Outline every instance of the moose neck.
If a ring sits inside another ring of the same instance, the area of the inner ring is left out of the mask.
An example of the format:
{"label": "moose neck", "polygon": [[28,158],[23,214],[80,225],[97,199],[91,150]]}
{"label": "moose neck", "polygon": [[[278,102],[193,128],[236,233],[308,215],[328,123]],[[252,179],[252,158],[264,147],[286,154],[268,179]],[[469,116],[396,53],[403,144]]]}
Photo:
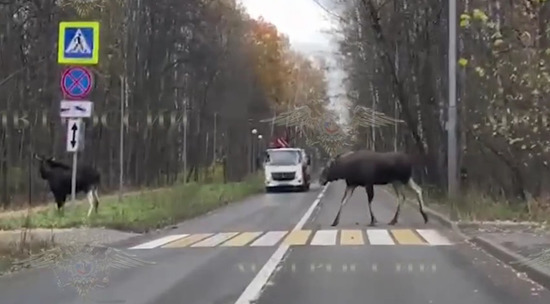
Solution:
{"label": "moose neck", "polygon": [[40,165],[39,169],[42,179],[47,179],[49,177],[51,169],[46,167],[44,164],[44,162],[41,162]]}
{"label": "moose neck", "polygon": [[342,171],[336,163],[333,163],[328,169],[327,175],[327,179],[328,181],[332,181],[337,180],[343,178],[343,174],[340,172]]}

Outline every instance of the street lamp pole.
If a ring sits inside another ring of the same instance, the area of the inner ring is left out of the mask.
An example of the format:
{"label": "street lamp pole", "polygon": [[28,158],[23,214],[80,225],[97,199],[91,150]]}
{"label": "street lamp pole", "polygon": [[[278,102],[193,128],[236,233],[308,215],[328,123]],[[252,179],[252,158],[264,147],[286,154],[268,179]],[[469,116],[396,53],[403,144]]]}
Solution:
{"label": "street lamp pole", "polygon": [[[456,8],[456,0],[449,0],[449,39],[448,62],[448,90],[449,88],[448,95],[449,100],[448,105],[448,119],[447,123],[448,145],[447,153],[448,155],[448,195],[452,202],[454,202],[458,193],[457,159],[457,136],[456,132],[457,118],[456,95],[456,50],[457,31]],[[454,212],[454,208],[452,208],[451,217],[453,217]]]}
{"label": "street lamp pole", "polygon": [[258,133],[257,129],[253,128],[251,132],[252,133],[251,142],[251,160],[250,158],[251,164],[251,173],[254,173],[255,171],[255,148],[254,150],[256,139],[255,141],[257,132]]}
{"label": "street lamp pole", "polygon": [[[257,155],[257,157],[260,156],[260,149],[264,150],[262,149],[264,149],[262,138],[263,140],[263,135],[259,134],[258,137],[258,149],[256,157]],[[256,159],[255,157],[255,162],[256,160]]]}

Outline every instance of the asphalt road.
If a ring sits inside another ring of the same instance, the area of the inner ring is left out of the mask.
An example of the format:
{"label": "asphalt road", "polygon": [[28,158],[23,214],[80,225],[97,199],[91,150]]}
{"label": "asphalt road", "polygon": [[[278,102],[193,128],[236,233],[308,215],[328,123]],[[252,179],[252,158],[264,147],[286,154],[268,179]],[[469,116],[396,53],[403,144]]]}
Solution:
{"label": "asphalt road", "polygon": [[[315,186],[307,193],[284,193],[262,194],[193,220],[187,221],[169,230],[112,245],[145,260],[156,264],[111,271],[104,288],[91,290],[87,303],[170,304],[240,304],[249,301],[259,304],[299,303],[304,304],[364,303],[389,304],[402,303],[415,304],[426,303],[510,304],[549,303],[550,292],[525,280],[490,256],[466,243],[447,229],[432,222],[425,225],[416,208],[404,207],[398,225],[391,228],[385,224],[391,219],[396,206],[394,198],[382,189],[375,189],[374,211],[379,223],[378,227],[368,227],[369,218],[365,190],[357,189],[348,204],[344,207],[339,227],[330,227],[344,189],[342,183],[336,183],[323,192],[319,186]],[[36,269],[0,278],[0,304],[22,303],[59,304],[85,302],[72,287],[59,288],[53,269]]]}

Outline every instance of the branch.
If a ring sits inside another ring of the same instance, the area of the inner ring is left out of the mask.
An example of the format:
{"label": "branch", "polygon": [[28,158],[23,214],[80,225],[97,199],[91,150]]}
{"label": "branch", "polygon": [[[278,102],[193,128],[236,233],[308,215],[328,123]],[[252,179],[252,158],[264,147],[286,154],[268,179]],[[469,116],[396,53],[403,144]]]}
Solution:
{"label": "branch", "polygon": [[[46,57],[45,57],[40,60],[32,64],[27,65],[23,67],[9,75],[5,78],[0,81],[0,87],[1,87],[10,80],[18,74],[19,74],[30,68],[31,68],[41,63],[47,59]],[[4,4],[2,3],[0,3],[0,4]]]}
{"label": "branch", "polygon": [[389,54],[390,54],[389,48],[380,23],[380,19],[378,13],[372,0],[360,0],[371,19],[371,27],[375,34],[375,38],[379,43],[381,47],[381,51],[380,54],[390,72],[391,80],[393,86],[400,106],[403,111],[404,119],[414,140],[415,144],[421,153],[425,153],[423,142],[418,132],[418,128],[413,119],[413,116],[409,108],[408,98],[407,98],[402,84],[398,77],[394,64]]}
{"label": "branch", "polygon": [[172,62],[166,64],[162,71],[162,74],[164,74],[169,71],[169,70],[174,68],[181,64],[185,64],[190,62],[189,58],[181,58],[183,59],[178,59]]}
{"label": "branch", "polygon": [[343,22],[347,22],[347,20],[338,15],[339,14],[334,13],[328,9],[317,0],[313,0],[314,3],[316,4],[328,14],[331,15],[336,18],[340,21]]}

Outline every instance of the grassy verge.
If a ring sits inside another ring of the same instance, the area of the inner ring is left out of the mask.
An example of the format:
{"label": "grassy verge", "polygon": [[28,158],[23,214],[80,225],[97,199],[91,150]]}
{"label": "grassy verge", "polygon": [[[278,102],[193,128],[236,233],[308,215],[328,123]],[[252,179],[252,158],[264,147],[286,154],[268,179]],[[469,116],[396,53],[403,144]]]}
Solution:
{"label": "grassy verge", "polygon": [[[446,197],[446,194],[439,190],[424,187],[423,192],[424,199],[427,206],[443,214],[449,215],[453,207],[455,211],[460,221],[494,221],[498,220],[505,221],[524,221],[545,222],[550,221],[550,205],[548,201],[538,200],[532,199],[527,202],[515,203],[503,198],[496,200],[481,192],[477,191],[468,191],[464,193],[461,200],[455,202],[453,206],[452,202]],[[407,189],[406,194],[407,198],[416,204],[416,198],[414,193]],[[393,193],[393,189],[388,187],[388,192]]]}
{"label": "grassy verge", "polygon": [[103,198],[100,203],[98,215],[93,214],[89,219],[86,217],[88,204],[66,205],[64,216],[58,216],[55,206],[51,205],[49,209],[32,212],[27,220],[24,214],[0,217],[0,229],[11,230],[24,227],[33,228],[66,228],[86,226],[91,227],[101,227],[136,232],[145,232],[151,229],[161,228],[205,213],[263,190],[263,183],[259,176],[253,176],[240,183],[214,183],[204,184],[190,183],[185,185],[181,184],[173,187],[125,197],[120,204],[116,197]]}
{"label": "grassy verge", "polygon": [[[53,202],[43,202],[29,208],[28,206],[8,209],[0,209],[0,219],[6,217],[22,216],[26,215],[29,211],[34,212],[42,211],[51,209]],[[124,191],[122,195],[124,198],[132,196],[137,196],[147,192],[151,192],[162,191],[169,188],[141,188],[143,189],[125,192]],[[99,193],[101,201],[105,200],[109,201],[118,199],[118,194],[106,194]],[[87,198],[78,198],[75,202],[77,204],[84,204],[88,205]],[[69,194],[67,205],[74,205],[70,200],[70,196]]]}
{"label": "grassy verge", "polygon": [[0,246],[0,275],[12,271],[17,271],[19,267],[14,266],[13,262],[17,260],[21,260],[26,259],[36,253],[46,250],[55,246],[55,243],[48,240],[40,241],[28,241],[26,232],[22,232],[19,242],[9,244],[9,245]]}

